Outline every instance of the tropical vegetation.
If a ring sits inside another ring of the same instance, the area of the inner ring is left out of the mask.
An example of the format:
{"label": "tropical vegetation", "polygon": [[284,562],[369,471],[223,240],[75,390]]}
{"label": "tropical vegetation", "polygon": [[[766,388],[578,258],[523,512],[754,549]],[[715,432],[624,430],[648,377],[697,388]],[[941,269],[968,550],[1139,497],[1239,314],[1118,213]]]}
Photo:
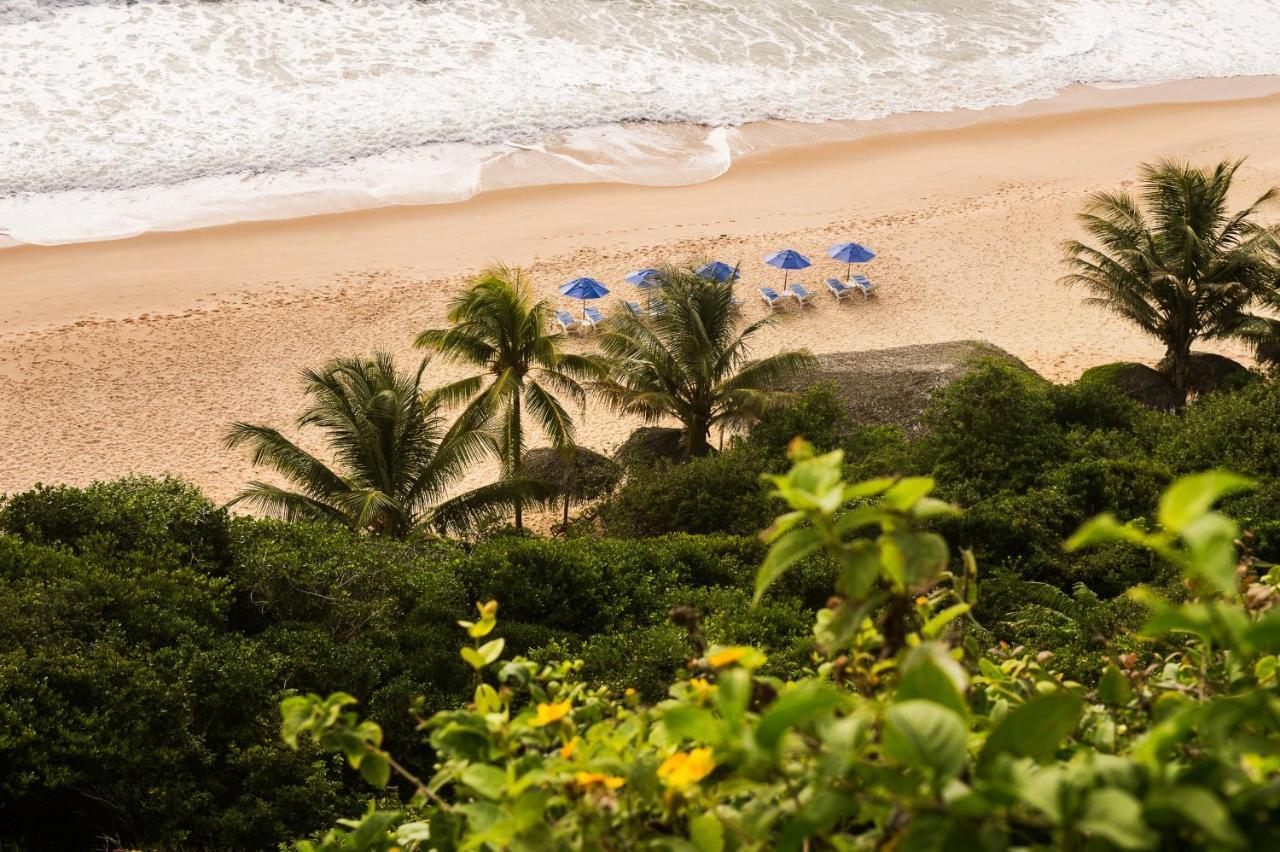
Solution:
{"label": "tropical vegetation", "polygon": [[792,395],[777,389],[780,382],[808,369],[814,362],[808,352],[784,352],[753,360],[750,356],[750,339],[771,322],[764,318],[741,328],[736,319],[732,280],[722,283],[706,281],[691,270],[669,268],[662,273],[664,288],[663,310],[648,319],[625,313],[613,318],[600,336],[600,346],[607,357],[608,375],[594,384],[597,392],[618,412],[640,415],[647,423],[673,419],[683,427],[685,458],[704,456],[711,452],[711,431],[741,428],[791,401]]}
{"label": "tropical vegetation", "polygon": [[1161,369],[1167,374],[1179,405],[1184,404],[1190,389],[1191,348],[1200,340],[1243,336],[1256,342],[1264,355],[1274,347],[1275,331],[1270,320],[1249,313],[1255,305],[1275,307],[1280,298],[1279,225],[1263,225],[1257,220],[1260,209],[1277,196],[1275,187],[1238,212],[1228,208],[1231,184],[1244,161],[1225,161],[1207,170],[1183,162],[1163,161],[1141,167],[1138,197],[1126,192],[1095,193],[1079,219],[1093,245],[1075,239],[1065,244],[1069,273],[1063,281],[1089,290],[1091,302],[1117,314],[1160,341],[1167,350]]}
{"label": "tropical vegetation", "polygon": [[[1124,379],[1131,365],[1104,365],[1065,385],[1048,382],[1012,358],[976,355],[908,421],[855,422],[845,388],[797,375],[813,363],[805,352],[752,360],[761,325],[739,322],[732,289],[668,268],[662,309],[645,318],[610,317],[593,344],[555,334],[520,271],[496,267],[477,278],[450,306],[451,327],[422,333],[418,342],[476,373],[440,387],[426,359],[403,371],[389,355],[338,359],[303,375],[308,405],[290,429],[235,423],[226,440],[269,474],[221,507],[181,480],[131,477],[81,488],[43,485],[0,498],[0,848],[603,849],[1270,849],[1280,830],[1280,662],[1280,377],[1234,365],[1211,383],[1198,376],[1176,406],[1146,398]],[[1202,172],[1158,165],[1124,235],[1120,199],[1091,213],[1114,242],[1073,252],[1073,275],[1162,334],[1246,336],[1263,350],[1276,297],[1263,278],[1267,233],[1249,208],[1229,219],[1221,197],[1237,166]],[[591,394],[651,422],[610,458],[578,446],[571,409]],[[552,509],[561,522],[548,537],[521,530],[528,506]],[[497,457],[498,481],[458,495],[475,463]]]}
{"label": "tropical vegetation", "polygon": [[[525,275],[519,270],[497,265],[485,271],[451,302],[448,314],[451,327],[422,331],[414,341],[417,346],[437,350],[447,359],[477,368],[482,372],[437,391],[452,398],[471,399],[470,409],[479,417],[496,416],[499,420],[497,448],[505,479],[518,484],[522,479],[522,465],[527,446],[524,412],[528,410],[556,450],[566,451],[574,445],[575,425],[559,396],[581,405],[587,395],[579,380],[596,376],[600,369],[595,359],[563,350],[563,334],[551,331],[552,309],[547,300],[534,300]],[[516,530],[523,528],[524,497],[517,495],[513,501]]]}
{"label": "tropical vegetation", "polygon": [[293,488],[264,481],[250,482],[233,501],[285,519],[320,518],[339,520],[351,528],[401,538],[422,526],[440,531],[465,527],[496,507],[517,500],[520,491],[509,483],[499,483],[454,496],[448,494],[468,470],[490,450],[489,411],[482,407],[470,408],[449,425],[445,413],[451,390],[426,391],[421,382],[429,361],[424,358],[413,372],[400,372],[389,355],[379,354],[370,359],[339,358],[319,370],[304,370],[304,387],[311,404],[295,421],[296,429],[319,428],[336,470],[273,427],[246,423],[233,424],[225,440],[230,449],[248,445],[253,465],[266,467],[285,479]]}

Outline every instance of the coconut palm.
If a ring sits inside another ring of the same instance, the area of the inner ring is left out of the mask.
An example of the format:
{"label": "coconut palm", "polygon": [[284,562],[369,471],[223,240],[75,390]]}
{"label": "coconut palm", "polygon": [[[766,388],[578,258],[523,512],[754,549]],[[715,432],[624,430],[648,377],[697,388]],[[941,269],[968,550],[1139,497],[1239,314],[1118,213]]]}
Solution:
{"label": "coconut palm", "polygon": [[509,505],[520,490],[520,485],[501,481],[446,500],[447,493],[471,465],[491,451],[493,438],[482,410],[466,411],[450,426],[442,413],[448,402],[448,393],[422,391],[422,378],[429,359],[423,359],[414,372],[398,372],[390,355],[378,354],[371,359],[345,358],[334,360],[320,370],[307,370],[302,374],[310,405],[294,422],[299,429],[318,427],[335,465],[331,466],[269,426],[236,422],[226,434],[227,447],[250,446],[254,465],[272,469],[289,483],[289,488],[261,481],[250,482],[232,502],[247,504],[284,519],[327,518],[339,520],[352,528],[402,538],[423,525],[442,531],[462,528],[497,507]]}
{"label": "coconut palm", "polygon": [[[496,265],[481,274],[451,302],[448,316],[452,327],[424,331],[416,337],[415,345],[436,350],[452,361],[471,365],[483,371],[449,387],[446,392],[454,399],[472,399],[470,407],[499,417],[497,449],[506,480],[520,480],[527,436],[523,419],[526,408],[556,449],[564,451],[573,446],[575,433],[573,420],[560,401],[560,394],[581,405],[585,403],[585,391],[578,379],[600,374],[598,364],[590,357],[563,352],[564,334],[550,332],[553,309],[546,300],[534,301],[529,285],[520,270]],[[518,497],[513,503],[516,529],[523,528],[523,500]]]}
{"label": "coconut palm", "polygon": [[639,415],[651,423],[670,416],[683,426],[684,457],[703,456],[711,450],[711,429],[743,426],[795,399],[793,394],[775,390],[779,383],[813,367],[814,359],[806,351],[788,351],[750,362],[749,342],[770,320],[760,320],[741,329],[735,317],[731,283],[706,282],[690,270],[667,269],[663,271],[665,308],[663,314],[644,320],[625,313],[611,319],[599,339],[609,361],[610,374],[593,387],[618,412]]}
{"label": "coconut palm", "polygon": [[1180,407],[1188,397],[1191,348],[1198,340],[1240,336],[1246,311],[1255,300],[1274,290],[1277,276],[1273,258],[1278,230],[1255,221],[1258,208],[1275,197],[1276,189],[1269,190],[1244,209],[1231,214],[1227,206],[1228,192],[1242,161],[1225,161],[1208,171],[1179,162],[1163,161],[1142,166],[1138,198],[1126,192],[1094,194],[1079,219],[1096,246],[1075,240],[1066,243],[1067,284],[1083,286],[1093,295],[1087,300],[1125,318],[1166,346],[1164,368]]}

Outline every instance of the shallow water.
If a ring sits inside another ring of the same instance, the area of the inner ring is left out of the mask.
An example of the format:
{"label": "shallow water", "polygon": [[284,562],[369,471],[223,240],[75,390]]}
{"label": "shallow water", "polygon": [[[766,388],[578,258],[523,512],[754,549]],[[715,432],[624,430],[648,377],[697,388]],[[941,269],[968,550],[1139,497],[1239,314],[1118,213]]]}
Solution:
{"label": "shallow water", "polygon": [[733,127],[769,119],[802,122],[867,120],[909,113],[1011,105],[1042,98],[1076,82],[1116,83],[1280,73],[1280,0],[693,0],[169,0],[0,0],[0,230],[21,241],[46,243],[123,236],[146,231],[402,203],[458,201],[484,189],[528,183],[613,179],[658,184],[703,181],[723,172],[744,143]]}

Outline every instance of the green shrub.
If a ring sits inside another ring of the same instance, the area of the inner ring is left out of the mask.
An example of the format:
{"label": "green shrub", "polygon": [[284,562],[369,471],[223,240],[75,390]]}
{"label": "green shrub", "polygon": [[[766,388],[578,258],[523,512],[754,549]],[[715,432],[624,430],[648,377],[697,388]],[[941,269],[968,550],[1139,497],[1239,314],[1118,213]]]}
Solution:
{"label": "green shrub", "polygon": [[928,431],[921,448],[924,459],[931,463],[934,475],[947,486],[948,493],[965,504],[1004,491],[1022,491],[1034,483],[1043,469],[1061,459],[1066,447],[1063,429],[1058,425],[1047,382],[1026,371],[992,360],[983,360],[963,378],[936,394],[924,414],[923,421]]}
{"label": "green shrub", "polygon": [[580,634],[605,633],[663,622],[667,615],[669,591],[674,588],[748,583],[752,570],[741,554],[755,552],[755,547],[732,538],[671,537],[647,541],[608,539],[500,539],[478,545],[457,568],[471,600],[502,599],[504,619]]}
{"label": "green shrub", "polygon": [[[186,566],[142,556],[105,557],[93,551],[78,555],[0,536],[0,776],[6,837],[22,844],[54,848],[88,848],[109,836],[128,846],[264,846],[314,826],[326,807],[350,806],[335,770],[317,771],[314,754],[282,751],[274,742],[271,707],[286,681],[280,657],[226,628],[232,592],[227,581]],[[289,801],[310,803],[300,811],[276,806]]]}
{"label": "green shrub", "polygon": [[1140,406],[1111,383],[1103,381],[1081,380],[1070,384],[1050,386],[1049,396],[1054,408],[1054,420],[1064,427],[1084,427],[1090,430],[1106,429],[1111,430],[1131,430],[1142,415]]}
{"label": "green shrub", "polygon": [[730,448],[722,453],[675,465],[664,464],[631,475],[623,486],[599,508],[598,515],[608,535],[626,538],[643,538],[677,532],[696,534],[724,533],[746,535],[755,533],[773,510],[758,478],[771,464],[768,454],[750,445]]}
{"label": "green shrub", "polygon": [[1280,384],[1280,380],[1252,383],[1233,393],[1217,393],[1198,399],[1183,412],[1181,418],[1170,419],[1160,433],[1155,453],[1157,459],[1179,473],[1218,467],[1232,469],[1250,475],[1280,480]]}
{"label": "green shrub", "polygon": [[833,384],[829,382],[820,382],[809,387],[791,406],[771,414],[752,426],[746,438],[746,442],[772,456],[775,462],[773,469],[778,470],[786,468],[786,450],[793,438],[800,437],[817,447],[832,448],[841,446],[850,430],[848,415]]}
{"label": "green shrub", "polygon": [[62,544],[79,551],[90,549],[108,554],[136,552],[171,557],[179,561],[198,561],[212,566],[223,564],[226,557],[228,516],[194,487],[178,479],[135,476],[93,484],[85,488],[38,485],[29,491],[7,497],[0,506],[0,532],[9,532],[36,543]]}

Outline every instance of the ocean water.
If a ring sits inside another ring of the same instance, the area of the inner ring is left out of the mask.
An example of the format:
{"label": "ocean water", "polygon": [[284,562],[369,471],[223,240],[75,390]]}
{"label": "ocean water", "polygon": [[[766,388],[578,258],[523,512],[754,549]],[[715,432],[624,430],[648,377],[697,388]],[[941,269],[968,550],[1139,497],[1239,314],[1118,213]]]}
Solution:
{"label": "ocean water", "polygon": [[758,121],[826,122],[1018,104],[1047,97],[1074,83],[1119,84],[1280,73],[1280,0],[495,0],[0,0],[0,233],[22,242],[52,243],[126,236],[147,231],[394,204],[455,201],[485,189],[540,182],[615,180],[659,184],[703,181],[723,172],[743,145],[738,127]]}

